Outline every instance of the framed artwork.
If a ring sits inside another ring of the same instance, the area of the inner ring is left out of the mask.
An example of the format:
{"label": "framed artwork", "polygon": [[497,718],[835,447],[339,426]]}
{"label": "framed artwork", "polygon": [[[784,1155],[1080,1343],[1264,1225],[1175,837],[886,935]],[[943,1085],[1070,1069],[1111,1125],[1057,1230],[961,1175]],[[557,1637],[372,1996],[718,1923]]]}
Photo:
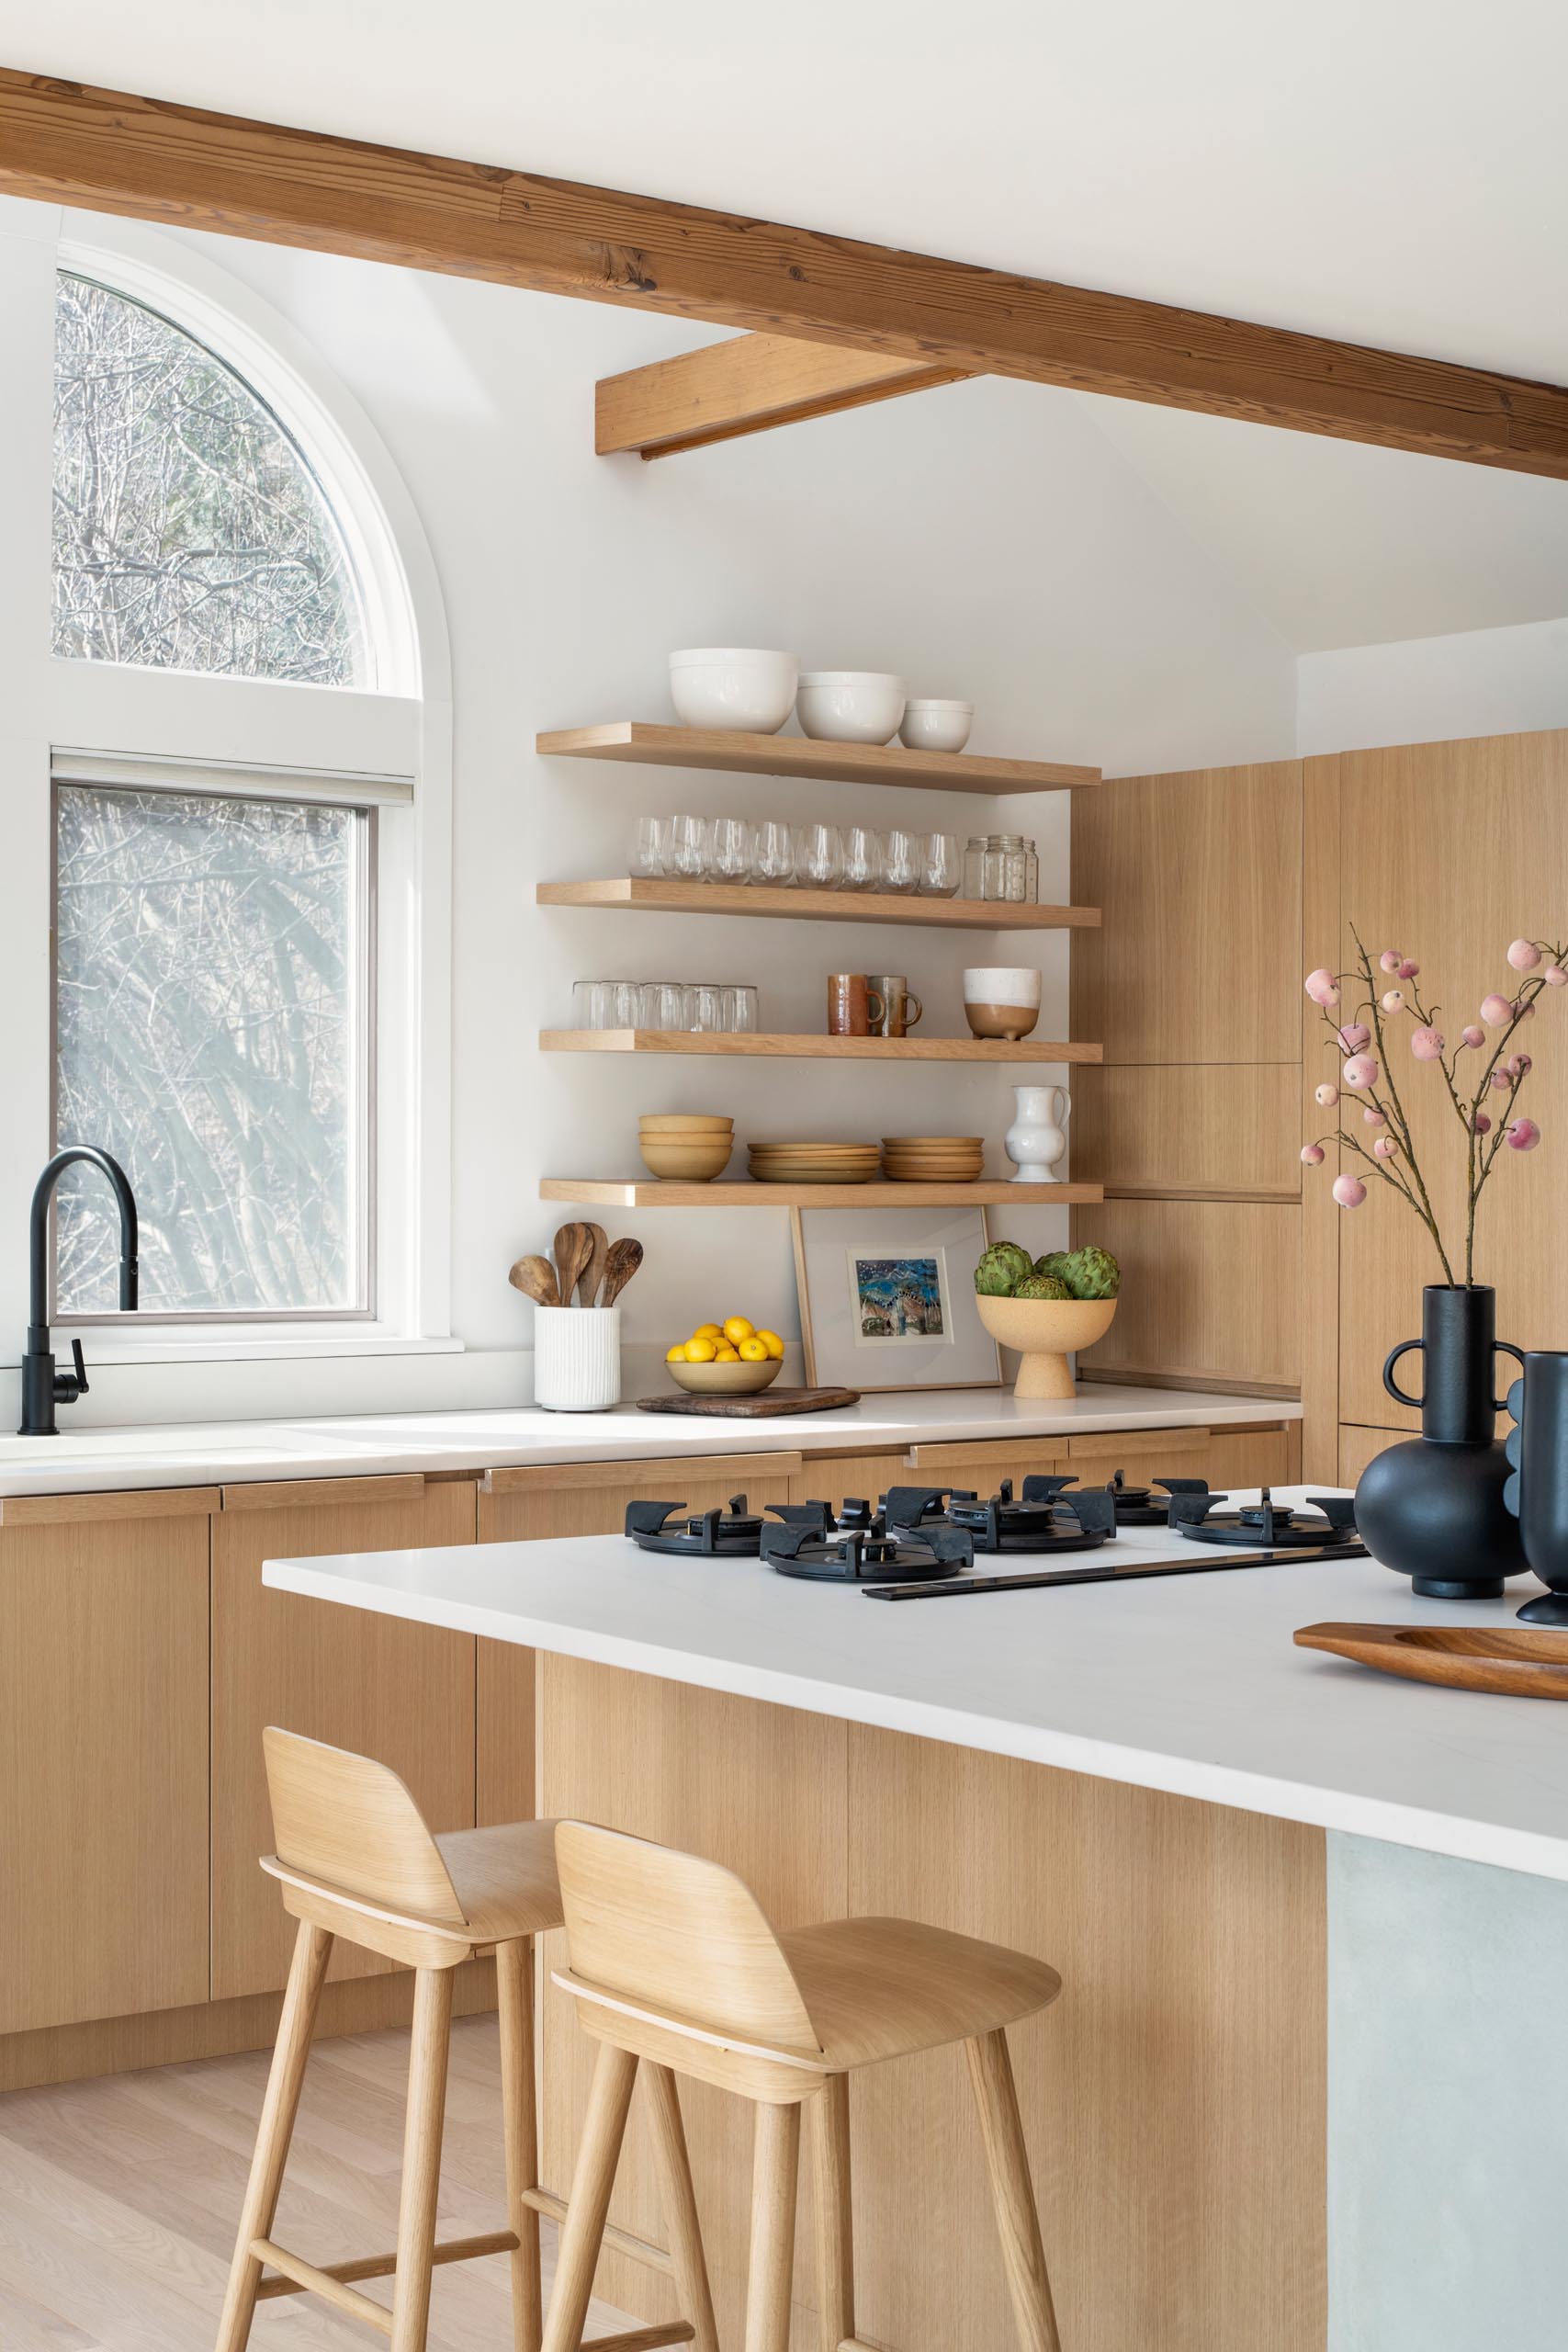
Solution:
{"label": "framed artwork", "polygon": [[1001,1386],[1000,1351],[980,1324],[974,1299],[972,1272],[989,1238],[984,1208],[915,1206],[906,1209],[795,1209],[791,1216],[807,1382],[811,1385],[842,1385],[872,1394],[929,1388]]}

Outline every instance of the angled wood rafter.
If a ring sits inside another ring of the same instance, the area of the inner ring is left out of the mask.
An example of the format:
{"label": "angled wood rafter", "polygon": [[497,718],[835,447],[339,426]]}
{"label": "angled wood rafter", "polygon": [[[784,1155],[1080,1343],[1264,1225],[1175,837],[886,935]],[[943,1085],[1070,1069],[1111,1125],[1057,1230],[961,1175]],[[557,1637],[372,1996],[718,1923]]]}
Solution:
{"label": "angled wood rafter", "polygon": [[0,189],[28,197],[680,315],[973,372],[992,373],[1568,480],[1568,389],[1479,368],[1341,343],[679,204],[265,124],[0,69]]}
{"label": "angled wood rafter", "polygon": [[958,381],[972,371],[874,352],[860,351],[790,336],[752,334],[739,336],[601,380],[596,387],[595,448],[600,455],[634,451],[648,460]]}

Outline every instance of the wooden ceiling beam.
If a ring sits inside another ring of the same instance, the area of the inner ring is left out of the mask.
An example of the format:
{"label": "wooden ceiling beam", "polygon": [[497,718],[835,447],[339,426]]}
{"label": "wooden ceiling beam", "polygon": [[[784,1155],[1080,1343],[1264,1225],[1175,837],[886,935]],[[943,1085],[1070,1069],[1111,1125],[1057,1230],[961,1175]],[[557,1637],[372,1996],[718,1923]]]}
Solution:
{"label": "wooden ceiling beam", "polygon": [[599,381],[595,390],[595,448],[600,455],[632,452],[652,459],[961,380],[969,371],[876,352],[859,351],[788,335],[744,334]]}
{"label": "wooden ceiling beam", "polygon": [[966,372],[991,373],[1568,480],[1568,389],[1452,363],[1376,350],[670,202],[268,125],[0,68],[0,188],[24,196],[828,343]]}

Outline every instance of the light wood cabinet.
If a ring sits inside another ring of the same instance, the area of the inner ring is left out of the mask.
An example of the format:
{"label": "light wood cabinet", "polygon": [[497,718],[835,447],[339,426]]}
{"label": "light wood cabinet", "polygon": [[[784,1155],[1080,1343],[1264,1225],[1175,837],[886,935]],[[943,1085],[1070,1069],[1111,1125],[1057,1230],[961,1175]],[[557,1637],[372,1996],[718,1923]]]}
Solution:
{"label": "light wood cabinet", "polygon": [[[272,1843],[260,1735],[270,1723],[372,1755],[403,1775],[435,1830],[472,1826],[475,1818],[475,1644],[471,1636],[321,1604],[264,1587],[260,1572],[265,1559],[471,1544],[475,1537],[475,1484],[415,1478],[389,1481],[321,1480],[290,1489],[297,1499],[280,1508],[266,1501],[268,1488],[229,1488],[212,1527],[212,1999],[276,1989],[286,1979],[292,1927],[256,1860]],[[333,1974],[371,1973],[386,1963],[339,1948]]]}
{"label": "light wood cabinet", "polygon": [[[51,1518],[50,1498],[28,1498],[29,1524],[7,1503],[0,1531],[0,2033],[169,2008],[207,1999],[208,1606],[209,1521],[204,1504],[179,1516]],[[144,1498],[96,1497],[94,1505],[145,1510]]]}

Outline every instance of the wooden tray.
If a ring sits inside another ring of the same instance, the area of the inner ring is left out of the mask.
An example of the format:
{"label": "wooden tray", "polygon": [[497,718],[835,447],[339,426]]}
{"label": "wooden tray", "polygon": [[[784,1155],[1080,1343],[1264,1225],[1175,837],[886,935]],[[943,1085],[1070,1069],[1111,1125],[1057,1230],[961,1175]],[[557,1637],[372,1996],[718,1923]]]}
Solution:
{"label": "wooden tray", "polygon": [[759,1418],[786,1417],[858,1404],[862,1393],[846,1387],[774,1388],[751,1396],[721,1396],[683,1394],[637,1400],[637,1409],[652,1412],[710,1417]]}
{"label": "wooden tray", "polygon": [[1323,1623],[1296,1631],[1296,1645],[1335,1654],[1402,1678],[1483,1693],[1568,1700],[1568,1631],[1517,1626],[1409,1625]]}

